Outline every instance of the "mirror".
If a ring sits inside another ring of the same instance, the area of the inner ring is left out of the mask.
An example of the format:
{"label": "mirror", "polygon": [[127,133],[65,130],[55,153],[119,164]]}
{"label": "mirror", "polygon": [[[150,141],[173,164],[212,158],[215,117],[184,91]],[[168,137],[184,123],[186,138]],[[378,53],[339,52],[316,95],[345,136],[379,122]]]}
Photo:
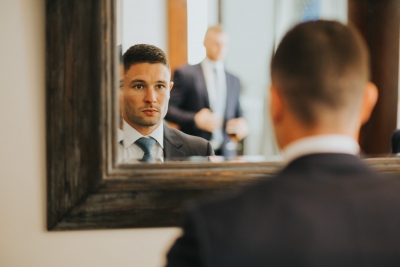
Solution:
{"label": "mirror", "polygon": [[[113,156],[116,152],[111,140],[116,140],[115,127],[109,127],[118,124],[119,117],[117,111],[118,96],[115,91],[118,84],[118,73],[116,29],[116,0],[71,0],[67,2],[62,0],[46,0],[46,105],[47,127],[47,226],[49,230],[66,230],[137,227],[154,227],[177,226],[181,206],[192,199],[237,190],[259,179],[266,179],[281,168],[281,164],[276,162],[257,162],[237,164],[225,163],[214,164],[203,163],[134,164],[116,165]],[[356,13],[349,12],[351,20],[360,28],[370,43],[372,58],[372,78],[382,90],[395,87],[397,91],[399,36],[399,19],[397,1],[363,1],[349,0],[349,9]],[[400,172],[400,161],[396,158],[384,158],[380,157],[366,160],[375,168],[383,172]],[[377,107],[379,120],[389,104],[385,104]],[[397,92],[395,97],[391,95],[383,96],[383,100],[387,99],[397,101]],[[168,6],[176,1],[180,4],[187,2],[183,0],[168,0]],[[392,121],[385,117],[385,125]],[[375,131],[386,127],[373,127]],[[364,137],[370,143],[369,135]],[[370,132],[373,136],[379,132]]]}
{"label": "mirror", "polygon": [[[177,53],[176,47],[187,46],[187,54],[184,62],[172,65],[174,69],[180,68],[187,63],[194,65],[199,64],[205,57],[205,49],[203,45],[203,41],[207,27],[221,23],[229,38],[229,44],[227,56],[224,60],[225,69],[239,78],[241,85],[240,99],[243,118],[247,121],[249,132],[242,142],[237,143],[230,140],[226,143],[226,147],[231,144],[241,157],[234,157],[232,162],[267,161],[281,161],[280,151],[277,146],[269,116],[269,63],[275,48],[286,31],[298,22],[320,18],[325,19],[337,19],[347,24],[348,0],[329,0],[307,1],[292,0],[278,1],[237,1],[205,0],[201,1],[187,0],[184,8],[173,11],[173,18],[168,17],[168,1],[160,0],[155,0],[144,2],[137,0],[117,0],[117,45],[121,47],[121,53],[125,53],[128,48],[135,44],[143,43],[152,44],[167,52],[170,58],[175,58]],[[170,111],[165,118],[177,128],[188,134],[209,138],[197,129],[193,130],[184,124],[176,124],[177,116],[182,116],[194,112],[181,102],[178,107],[175,100],[177,98],[176,91],[183,92],[178,83],[171,91],[170,109],[179,109],[179,114],[175,111]],[[169,40],[168,24],[173,23],[168,20],[178,17],[182,14],[187,16],[186,27],[187,34],[175,42]],[[390,150],[390,136],[380,148],[374,151],[365,151],[366,154],[388,154]],[[393,124],[383,127],[389,131],[394,132]],[[127,159],[118,162],[128,163]],[[210,139],[214,148],[212,135]]]}

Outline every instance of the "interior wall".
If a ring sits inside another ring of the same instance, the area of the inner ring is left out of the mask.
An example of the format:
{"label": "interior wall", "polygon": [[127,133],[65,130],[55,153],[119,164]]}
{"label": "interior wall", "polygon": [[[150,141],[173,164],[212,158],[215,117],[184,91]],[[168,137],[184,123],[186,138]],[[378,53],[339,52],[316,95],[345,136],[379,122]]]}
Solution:
{"label": "interior wall", "polygon": [[155,45],[165,51],[167,51],[167,2],[164,0],[122,0],[122,28],[123,52],[133,45],[142,43]]}
{"label": "interior wall", "polygon": [[[260,155],[271,156],[278,152],[273,149],[275,141],[272,130],[272,126],[269,121],[269,113],[265,112],[268,101],[269,75],[269,63],[273,52],[274,30],[274,1],[254,0],[243,0],[239,1],[222,1],[222,22],[229,35],[229,50],[226,60],[226,68],[240,78],[242,86],[241,102],[243,114],[249,125],[250,130],[249,134],[244,141],[244,155]],[[264,145],[270,149],[263,149]],[[264,134],[264,128],[267,129]]]}
{"label": "interior wall", "polygon": [[0,143],[0,266],[39,266],[43,267],[84,266],[160,266],[164,264],[165,252],[180,233],[178,228],[106,230],[84,231],[46,232],[46,191],[45,126],[45,0],[0,0],[0,108],[0,120],[1,124]]}

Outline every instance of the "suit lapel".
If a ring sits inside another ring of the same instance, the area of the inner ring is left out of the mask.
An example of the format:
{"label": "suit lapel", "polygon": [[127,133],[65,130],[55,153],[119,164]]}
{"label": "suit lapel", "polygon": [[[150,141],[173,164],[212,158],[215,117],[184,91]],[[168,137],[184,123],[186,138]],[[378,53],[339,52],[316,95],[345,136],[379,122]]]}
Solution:
{"label": "suit lapel", "polygon": [[226,111],[231,109],[230,105],[236,105],[236,102],[234,98],[235,96],[234,92],[231,92],[232,88],[234,88],[233,85],[233,80],[227,72],[225,70],[226,84],[226,100],[225,113],[225,117],[227,113]]}
{"label": "suit lapel", "polygon": [[180,161],[184,160],[184,154],[182,150],[181,149],[183,145],[182,141],[181,140],[175,133],[172,129],[164,124],[164,161]]}
{"label": "suit lapel", "polygon": [[197,89],[205,102],[205,108],[206,108],[210,109],[210,105],[209,98],[208,94],[207,87],[203,71],[200,63],[196,65],[194,65],[196,74],[196,78],[194,81],[195,84],[194,85]]}

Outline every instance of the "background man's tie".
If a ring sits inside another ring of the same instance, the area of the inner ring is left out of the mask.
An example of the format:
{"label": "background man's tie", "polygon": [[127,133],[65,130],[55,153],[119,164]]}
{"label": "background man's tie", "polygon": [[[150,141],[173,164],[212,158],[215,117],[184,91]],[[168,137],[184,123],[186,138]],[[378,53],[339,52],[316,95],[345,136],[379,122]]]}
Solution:
{"label": "background man's tie", "polygon": [[135,142],[144,152],[144,155],[142,159],[139,161],[144,162],[153,162],[154,160],[153,156],[151,155],[151,151],[155,144],[156,144],[156,140],[152,138],[148,138],[142,137]]}
{"label": "background man's tie", "polygon": [[[215,95],[214,104],[211,108],[214,114],[218,116],[223,121],[225,111],[226,101],[226,97],[224,93],[221,73],[219,72],[223,70],[218,70],[215,66],[214,68],[214,82],[215,86],[214,91],[215,89]],[[223,142],[224,138],[223,129],[222,124],[221,126],[213,130],[211,143],[213,148],[218,150],[221,146]]]}

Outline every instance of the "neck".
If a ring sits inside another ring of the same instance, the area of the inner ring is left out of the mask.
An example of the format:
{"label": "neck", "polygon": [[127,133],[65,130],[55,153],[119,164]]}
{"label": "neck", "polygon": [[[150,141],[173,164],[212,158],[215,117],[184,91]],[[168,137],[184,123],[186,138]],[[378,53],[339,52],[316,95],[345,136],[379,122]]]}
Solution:
{"label": "neck", "polygon": [[207,56],[206,58],[210,61],[216,63],[223,61],[221,60],[217,60],[211,59],[211,58]]}
{"label": "neck", "polygon": [[[359,127],[354,127],[354,125],[336,125],[334,124],[318,125],[311,127],[307,127],[301,124],[297,125],[292,124],[290,128],[286,127],[280,131],[281,133],[277,132],[277,136],[280,147],[283,149],[288,145],[303,138],[312,137],[323,135],[343,135],[348,136],[352,138],[356,141],[358,141],[359,133]],[[294,131],[291,129],[297,129]]]}

